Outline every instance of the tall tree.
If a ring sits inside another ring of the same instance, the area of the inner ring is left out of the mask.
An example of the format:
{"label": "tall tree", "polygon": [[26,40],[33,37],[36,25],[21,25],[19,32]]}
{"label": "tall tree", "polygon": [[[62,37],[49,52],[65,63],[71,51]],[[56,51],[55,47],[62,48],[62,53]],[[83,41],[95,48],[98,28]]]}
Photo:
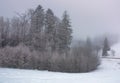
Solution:
{"label": "tall tree", "polygon": [[58,35],[59,39],[58,37],[59,41],[58,39],[59,43],[59,50],[63,52],[65,52],[69,50],[70,48],[71,41],[72,39],[72,34],[71,36],[72,32],[72,29],[70,28],[71,26],[69,16],[66,11],[65,11],[63,15],[63,17],[62,21],[58,30]]}
{"label": "tall tree", "polygon": [[4,27],[5,29],[4,18],[2,17],[0,17],[0,47],[3,47],[4,35]]}
{"label": "tall tree", "polygon": [[31,39],[31,44],[32,48],[34,48],[36,50],[43,50],[43,44],[42,46],[43,40],[42,42],[43,37],[43,33],[44,21],[44,8],[43,10],[42,6],[39,5],[34,12],[31,19],[31,26],[30,31],[31,37],[30,35]]}
{"label": "tall tree", "polygon": [[108,55],[107,52],[108,50],[109,52],[110,48],[109,43],[107,38],[105,38],[104,43],[102,56],[107,56]]}
{"label": "tall tree", "polygon": [[9,19],[6,19],[5,23],[4,34],[4,38],[3,45],[5,46],[9,44],[9,36],[10,30],[9,32],[10,28],[10,23]]}
{"label": "tall tree", "polygon": [[21,43],[25,43],[27,39],[27,36],[30,25],[30,21],[29,23],[31,17],[30,12],[31,14],[31,10],[27,11],[27,12],[23,14],[19,14],[18,12],[18,14],[20,21],[20,26],[19,24],[20,28],[20,41]]}
{"label": "tall tree", "polygon": [[1,37],[0,42],[1,45],[0,46],[3,47],[7,45],[8,43],[9,36],[9,32],[10,24],[9,19],[5,19],[2,17],[0,17],[0,39]]}
{"label": "tall tree", "polygon": [[20,19],[18,17],[14,17],[13,19],[12,17],[11,24],[11,31],[10,40],[11,40],[9,44],[11,46],[15,46],[19,44],[20,42],[20,28],[21,30],[20,25]]}
{"label": "tall tree", "polygon": [[55,18],[54,14],[51,9],[48,9],[46,13],[45,22],[45,30],[46,42],[46,46],[49,50],[54,51],[55,49],[55,41],[56,31],[55,22]]}

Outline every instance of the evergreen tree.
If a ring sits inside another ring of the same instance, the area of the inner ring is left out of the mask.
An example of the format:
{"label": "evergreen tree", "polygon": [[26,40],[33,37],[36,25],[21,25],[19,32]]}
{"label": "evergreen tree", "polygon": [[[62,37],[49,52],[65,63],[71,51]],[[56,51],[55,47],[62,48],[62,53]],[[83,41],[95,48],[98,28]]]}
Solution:
{"label": "evergreen tree", "polygon": [[58,34],[59,46],[59,51],[66,52],[70,49],[70,46],[72,38],[71,33],[72,35],[72,29],[69,27],[71,27],[70,22],[69,16],[66,11],[65,11],[63,15],[63,17],[62,21],[58,30]]}
{"label": "evergreen tree", "polygon": [[44,8],[43,10],[42,6],[39,5],[34,12],[31,18],[31,24],[30,33],[31,41],[31,45],[33,49],[41,51],[40,50],[42,51],[44,48],[42,38],[43,40],[43,34],[44,20]]}
{"label": "evergreen tree", "polygon": [[52,51],[56,50],[55,49],[55,41],[56,31],[55,22],[55,18],[54,14],[51,9],[48,9],[46,13],[45,22],[45,30],[46,44],[46,48],[47,48]]}
{"label": "evergreen tree", "polygon": [[33,32],[40,33],[42,32],[44,24],[44,8],[43,10],[42,6],[39,5],[34,12],[31,19],[31,28]]}
{"label": "evergreen tree", "polygon": [[108,51],[110,50],[110,46],[109,45],[107,37],[106,39],[105,37],[104,44],[102,56],[107,56],[108,55],[107,52]]}

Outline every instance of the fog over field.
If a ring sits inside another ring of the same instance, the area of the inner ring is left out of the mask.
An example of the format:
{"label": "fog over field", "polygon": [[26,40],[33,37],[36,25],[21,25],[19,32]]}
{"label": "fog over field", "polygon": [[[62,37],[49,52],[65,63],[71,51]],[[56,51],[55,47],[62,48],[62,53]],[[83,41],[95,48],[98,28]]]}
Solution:
{"label": "fog over field", "polygon": [[46,8],[51,8],[55,13],[58,17],[61,17],[62,13],[65,10],[67,10],[70,16],[72,24],[73,32],[74,32],[73,34],[74,38],[84,38],[88,36],[95,36],[101,34],[110,33],[115,34],[119,34],[120,36],[119,30],[120,32],[120,1],[118,0],[0,0],[0,9],[1,11],[0,16],[9,17],[9,18],[15,16],[16,14],[16,12],[22,13],[22,12],[24,13],[27,9],[31,8],[35,9],[39,4],[43,6],[43,8],[48,9]]}

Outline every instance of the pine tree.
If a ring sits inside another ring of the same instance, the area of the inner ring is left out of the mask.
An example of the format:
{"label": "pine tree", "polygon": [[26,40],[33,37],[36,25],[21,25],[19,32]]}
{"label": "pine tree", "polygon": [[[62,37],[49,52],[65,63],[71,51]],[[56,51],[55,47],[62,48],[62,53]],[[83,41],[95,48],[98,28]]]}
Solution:
{"label": "pine tree", "polygon": [[31,44],[33,49],[41,51],[44,49],[43,43],[42,38],[43,40],[43,34],[44,20],[44,8],[43,10],[42,6],[39,5],[34,12],[31,18],[31,26],[30,30]]}
{"label": "pine tree", "polygon": [[39,5],[34,12],[31,19],[31,28],[33,32],[40,33],[42,32],[44,24],[44,8],[43,10],[42,6]]}
{"label": "pine tree", "polygon": [[55,41],[56,31],[55,22],[55,18],[54,14],[51,9],[48,9],[46,13],[45,20],[45,30],[46,44],[46,48],[47,48],[52,51],[56,50],[55,49]]}
{"label": "pine tree", "polygon": [[63,17],[62,21],[58,30],[58,34],[59,46],[59,51],[63,52],[67,52],[70,48],[70,46],[72,38],[71,33],[72,35],[72,29],[69,27],[71,27],[70,22],[69,16],[66,11],[65,11],[63,15]]}
{"label": "pine tree", "polygon": [[110,46],[109,45],[107,37],[106,39],[105,37],[104,44],[102,56],[107,56],[108,55],[107,52],[108,51],[110,50]]}

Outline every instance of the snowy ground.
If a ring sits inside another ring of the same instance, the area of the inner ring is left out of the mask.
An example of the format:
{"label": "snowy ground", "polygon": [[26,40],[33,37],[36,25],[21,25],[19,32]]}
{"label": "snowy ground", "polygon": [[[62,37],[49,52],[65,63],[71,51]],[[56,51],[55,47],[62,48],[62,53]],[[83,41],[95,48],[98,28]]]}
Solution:
{"label": "snowy ground", "polygon": [[65,73],[58,73],[45,71],[29,70],[10,69],[4,68],[0,68],[0,83],[120,83],[120,60],[118,59],[104,59],[103,58],[102,63],[98,69],[98,70],[88,73],[78,73],[74,74],[76,73],[71,74]]}
{"label": "snowy ground", "polygon": [[29,70],[12,69],[3,68],[0,68],[0,83],[120,83],[120,59],[111,59],[103,58],[102,61],[101,65],[99,66],[98,70],[88,73],[63,73],[51,72],[45,71]]}

